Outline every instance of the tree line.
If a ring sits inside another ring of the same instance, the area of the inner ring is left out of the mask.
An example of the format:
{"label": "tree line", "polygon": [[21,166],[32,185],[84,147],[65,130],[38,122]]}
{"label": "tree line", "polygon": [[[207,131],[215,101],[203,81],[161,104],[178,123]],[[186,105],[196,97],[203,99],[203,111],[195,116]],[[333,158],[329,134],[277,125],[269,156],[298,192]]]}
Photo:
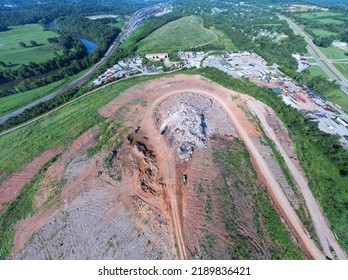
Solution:
{"label": "tree line", "polygon": [[58,3],[59,2],[52,3],[48,3],[40,5],[36,4],[28,4],[20,5],[15,8],[0,6],[0,31],[6,30],[9,26],[13,26],[40,22],[41,23],[46,24],[59,17],[79,15],[84,16],[100,14],[109,14],[128,15],[145,6],[151,4],[138,1],[114,0],[116,1],[107,1],[110,3],[100,3],[93,1],[76,2]]}

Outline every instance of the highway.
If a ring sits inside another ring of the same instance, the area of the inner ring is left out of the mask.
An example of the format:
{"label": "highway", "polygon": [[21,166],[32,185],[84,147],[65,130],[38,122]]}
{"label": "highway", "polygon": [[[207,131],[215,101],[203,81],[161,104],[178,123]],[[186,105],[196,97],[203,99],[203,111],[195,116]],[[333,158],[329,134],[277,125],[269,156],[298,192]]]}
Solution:
{"label": "highway", "polygon": [[158,4],[153,6],[144,8],[137,11],[134,14],[125,24],[121,32],[106,52],[99,62],[92,66],[88,71],[65,87],[59,89],[54,92],[39,99],[21,108],[0,117],[0,124],[4,123],[5,121],[22,113],[26,110],[38,104],[46,101],[51,99],[56,96],[65,92],[70,89],[80,86],[84,83],[91,77],[105,64],[107,60],[114,51],[119,48],[122,44],[132,33],[145,19],[158,13],[162,11],[166,6],[162,4]]}
{"label": "highway", "polygon": [[313,42],[309,37],[298,25],[288,18],[282,15],[278,14],[278,17],[282,20],[286,20],[289,25],[295,32],[297,34],[303,37],[308,44],[307,48],[309,52],[316,62],[323,70],[329,77],[330,79],[335,81],[348,96],[348,81],[344,75],[339,71],[335,67],[332,63],[332,61],[327,58]]}

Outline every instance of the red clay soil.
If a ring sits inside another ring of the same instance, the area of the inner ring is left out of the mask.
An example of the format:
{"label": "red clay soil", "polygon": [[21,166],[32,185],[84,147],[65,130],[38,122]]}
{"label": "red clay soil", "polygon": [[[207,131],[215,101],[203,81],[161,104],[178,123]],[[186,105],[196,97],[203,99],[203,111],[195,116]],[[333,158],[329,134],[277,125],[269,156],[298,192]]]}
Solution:
{"label": "red clay soil", "polygon": [[[64,177],[66,166],[73,158],[79,156],[79,154],[85,153],[87,149],[86,146],[92,138],[92,132],[87,131],[74,140],[66,152],[64,152],[62,156],[49,167],[45,173],[45,181],[40,191],[43,198],[39,196],[36,199],[37,207],[41,206],[43,200],[47,197],[45,189],[52,182],[58,181]],[[44,209],[31,216],[26,219],[19,222],[16,227],[16,233],[14,239],[14,245],[12,249],[12,255],[18,252],[23,246],[26,241],[37,231],[41,228],[59,207],[61,205],[56,205],[49,209]],[[84,187],[84,185],[77,182],[68,188],[64,188],[61,197],[61,201],[65,201],[72,200]],[[95,167],[94,166],[89,170],[86,168],[85,172],[94,174]],[[85,148],[81,151],[84,146]],[[59,152],[61,152],[60,148]]]}
{"label": "red clay soil", "polygon": [[[180,93],[189,93],[193,92],[205,95],[215,99],[229,115],[239,134],[240,138],[244,141],[251,156],[256,169],[266,185],[271,196],[282,216],[298,239],[301,245],[310,257],[317,259],[324,259],[324,256],[310,238],[302,223],[282,191],[269,168],[251,140],[252,137],[260,135],[259,131],[246,115],[236,102],[232,101],[231,96],[237,96],[244,105],[249,100],[253,100],[253,98],[227,89],[211,82],[204,81],[200,78],[192,76],[177,75],[175,77],[150,81],[139,86],[135,89],[130,89],[124,92],[123,95],[134,94],[143,94],[150,105],[143,119],[141,126],[152,132],[151,138],[161,152],[159,155],[160,162],[163,162],[164,177],[168,179],[167,186],[169,186],[168,201],[172,214],[172,223],[175,234],[180,257],[185,259],[187,256],[183,234],[182,223],[182,192],[180,189],[182,179],[176,173],[175,159],[172,149],[162,139],[154,123],[153,114],[158,105],[172,95]],[[99,111],[107,110],[108,114],[112,114],[113,108],[117,109],[120,103],[115,99]]]}
{"label": "red clay soil", "polygon": [[52,158],[62,152],[62,147],[56,147],[56,148],[46,151],[36,158],[28,165],[25,168],[22,172],[18,173],[14,173],[10,178],[3,182],[0,186],[0,211],[2,210],[4,205],[15,199],[20,190],[29,182],[42,166]]}
{"label": "red clay soil", "polygon": [[91,143],[91,141],[93,137],[92,129],[87,131],[83,133],[77,138],[72,142],[67,150],[62,156],[58,158],[56,162],[47,169],[46,173],[46,177],[50,180],[56,180],[63,177],[67,163],[71,161],[73,158],[78,156],[79,155],[83,154],[84,151],[86,151],[86,146],[91,147],[92,147],[93,143]]}

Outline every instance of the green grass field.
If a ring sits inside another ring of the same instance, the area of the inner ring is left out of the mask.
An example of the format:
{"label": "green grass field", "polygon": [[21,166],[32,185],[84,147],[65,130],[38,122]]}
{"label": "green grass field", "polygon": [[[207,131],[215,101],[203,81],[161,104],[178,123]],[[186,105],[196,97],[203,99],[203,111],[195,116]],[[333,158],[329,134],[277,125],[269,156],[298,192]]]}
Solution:
{"label": "green grass field", "polygon": [[348,58],[348,51],[347,51],[330,46],[331,47],[325,48],[319,47],[319,48],[326,57],[330,59],[335,59]]}
{"label": "green grass field", "polygon": [[312,29],[312,30],[316,35],[321,36],[323,37],[332,35],[336,35],[337,33],[332,32],[321,28],[315,28],[317,29]]}
{"label": "green grass field", "polygon": [[[348,96],[340,89],[338,89],[331,92],[325,94],[325,97],[330,101],[334,103],[339,105],[345,112],[348,112]],[[312,66],[307,69],[311,72],[312,77],[313,76],[320,76],[324,77],[328,79],[329,78],[326,74],[319,66],[315,65]],[[347,69],[348,69],[348,64],[346,65]],[[336,63],[335,66],[337,67]]]}
{"label": "green grass field", "polygon": [[68,78],[69,79],[60,80],[42,87],[38,88],[28,91],[0,98],[0,116],[15,110],[24,106],[38,99],[47,95],[69,83],[87,71],[85,70],[75,75]]}
{"label": "green grass field", "polygon": [[314,20],[321,22],[319,23],[328,24],[339,24],[339,25],[344,23],[344,21],[335,19],[334,18],[327,17],[323,18],[318,18]]}
{"label": "green grass field", "polygon": [[112,27],[122,28],[124,24],[125,21],[124,18],[118,18],[117,21],[117,23],[113,23],[107,24]]}
{"label": "green grass field", "polygon": [[343,110],[348,113],[348,95],[344,93],[341,89],[338,89],[325,94],[325,96],[327,99],[335,104],[338,104],[342,109]]}
{"label": "green grass field", "polygon": [[324,72],[320,66],[314,65],[307,68],[310,72],[312,76],[320,76],[324,77],[328,79],[329,78],[325,72]]}
{"label": "green grass field", "polygon": [[170,52],[180,50],[188,50],[220,41],[219,40],[219,36],[212,30],[207,29],[203,27],[203,20],[197,16],[189,16],[169,23],[160,28],[141,41],[138,45],[139,46],[138,53],[165,52]]}
{"label": "green grass field", "polygon": [[[48,43],[47,38],[59,37],[57,33],[49,31],[44,31],[44,28],[38,24],[28,24],[26,25],[10,27],[12,29],[4,32],[0,32],[0,61],[4,61],[7,65],[11,64],[13,68],[30,62],[41,63],[55,56],[54,51],[59,53],[62,51],[62,47],[58,44],[52,44]],[[37,41],[38,46],[33,48],[29,42],[31,40]],[[19,46],[19,42],[23,42],[29,47],[23,48]]]}
{"label": "green grass field", "polygon": [[338,64],[337,63],[333,64],[347,79],[348,77],[348,64],[346,63],[342,63]]}

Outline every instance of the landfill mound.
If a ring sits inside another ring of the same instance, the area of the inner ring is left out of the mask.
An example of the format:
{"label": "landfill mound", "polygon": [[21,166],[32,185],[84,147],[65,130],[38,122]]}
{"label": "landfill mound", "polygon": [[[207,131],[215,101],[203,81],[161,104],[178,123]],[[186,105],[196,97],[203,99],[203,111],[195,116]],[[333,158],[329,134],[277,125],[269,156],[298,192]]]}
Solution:
{"label": "landfill mound", "polygon": [[[242,259],[306,258],[299,247],[300,243],[280,218],[266,191],[263,179],[241,138],[240,133],[236,128],[234,116],[242,125],[247,136],[263,138],[257,126],[243,110],[247,98],[195,76],[177,75],[176,76],[148,81],[128,89],[98,111],[105,118],[102,122],[86,131],[70,144],[39,178],[39,189],[35,196],[35,211],[16,225],[11,257],[15,259]],[[285,180],[281,170],[277,167],[278,180]],[[283,236],[277,240],[278,229]],[[272,153],[268,148],[265,153]]]}

